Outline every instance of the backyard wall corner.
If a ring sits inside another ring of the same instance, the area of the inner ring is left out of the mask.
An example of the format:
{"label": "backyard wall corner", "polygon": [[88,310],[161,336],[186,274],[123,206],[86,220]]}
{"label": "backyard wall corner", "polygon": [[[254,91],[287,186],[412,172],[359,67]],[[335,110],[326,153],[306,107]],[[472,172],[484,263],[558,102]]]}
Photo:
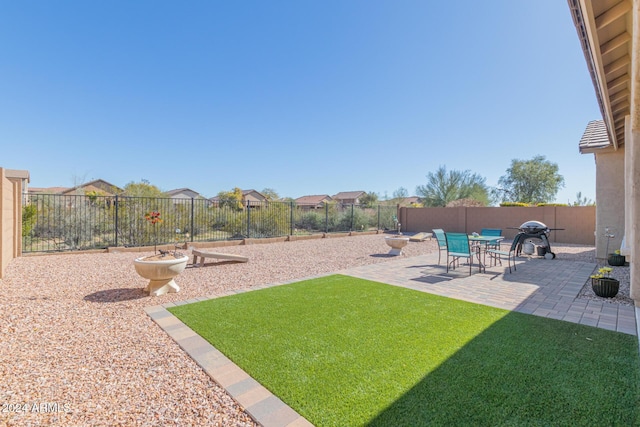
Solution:
{"label": "backyard wall corner", "polygon": [[29,181],[29,173],[26,171],[14,170],[0,168],[0,279],[4,276],[5,269],[11,260],[21,255],[22,239],[22,197],[23,191],[26,191],[26,186]]}

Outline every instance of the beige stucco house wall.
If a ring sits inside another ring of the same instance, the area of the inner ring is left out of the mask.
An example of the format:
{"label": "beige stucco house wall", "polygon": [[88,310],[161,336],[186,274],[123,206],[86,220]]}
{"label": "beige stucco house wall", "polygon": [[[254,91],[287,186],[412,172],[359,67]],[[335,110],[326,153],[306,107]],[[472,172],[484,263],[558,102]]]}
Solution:
{"label": "beige stucco house wall", "polygon": [[[602,151],[595,154],[596,172],[596,228],[595,232],[596,242],[596,258],[605,259],[611,253],[620,248],[625,230],[625,199],[624,152],[620,150],[614,151]],[[606,236],[608,228],[608,234],[615,236],[608,239]],[[607,254],[607,240],[609,241]]]}
{"label": "beige stucco house wall", "polygon": [[0,278],[4,277],[4,271],[11,260],[21,254],[22,238],[22,203],[23,193],[27,193],[27,185],[29,181],[29,173],[26,171],[0,168]]}

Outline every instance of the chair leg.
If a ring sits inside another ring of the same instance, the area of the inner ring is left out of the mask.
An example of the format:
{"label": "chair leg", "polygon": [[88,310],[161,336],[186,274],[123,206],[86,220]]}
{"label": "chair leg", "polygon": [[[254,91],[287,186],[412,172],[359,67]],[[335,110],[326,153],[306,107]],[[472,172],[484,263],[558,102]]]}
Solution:
{"label": "chair leg", "polygon": [[441,259],[441,252],[442,252],[439,247],[438,255],[439,253],[438,265],[440,265]]}

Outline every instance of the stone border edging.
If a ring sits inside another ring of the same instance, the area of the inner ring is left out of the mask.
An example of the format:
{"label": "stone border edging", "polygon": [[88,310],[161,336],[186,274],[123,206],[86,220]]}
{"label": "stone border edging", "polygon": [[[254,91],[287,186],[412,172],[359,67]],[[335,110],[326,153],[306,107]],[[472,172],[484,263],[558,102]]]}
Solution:
{"label": "stone border edging", "polygon": [[159,306],[145,307],[145,311],[150,318],[174,340],[201,368],[235,400],[254,421],[265,427],[313,427],[313,425],[249,375],[203,338],[196,333],[167,310],[168,307],[194,303],[253,290],[247,289],[206,298],[197,298],[181,302],[164,304]]}

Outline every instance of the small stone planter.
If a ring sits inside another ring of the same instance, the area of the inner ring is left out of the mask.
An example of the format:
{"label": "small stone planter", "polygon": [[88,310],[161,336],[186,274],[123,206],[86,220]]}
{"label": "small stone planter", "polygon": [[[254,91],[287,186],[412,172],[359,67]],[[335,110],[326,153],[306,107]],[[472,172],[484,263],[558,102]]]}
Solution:
{"label": "small stone planter", "polygon": [[602,278],[592,278],[592,288],[595,294],[600,297],[611,298],[616,296],[618,292],[619,288],[619,282],[617,279],[606,277]]}

